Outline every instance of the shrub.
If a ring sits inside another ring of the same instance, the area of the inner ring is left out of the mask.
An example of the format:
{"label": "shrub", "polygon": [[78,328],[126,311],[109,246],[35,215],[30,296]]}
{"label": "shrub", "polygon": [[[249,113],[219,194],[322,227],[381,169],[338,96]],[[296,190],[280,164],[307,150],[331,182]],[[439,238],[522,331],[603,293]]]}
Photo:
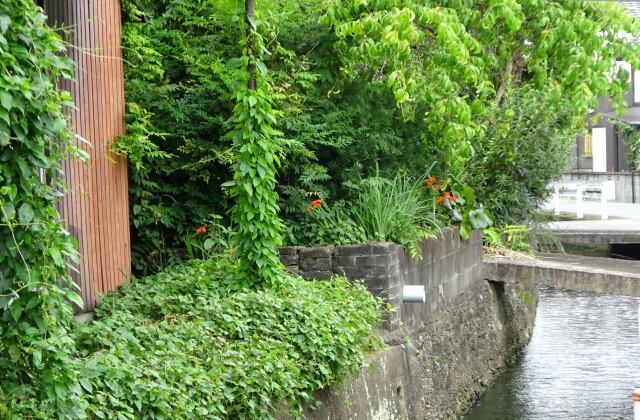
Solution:
{"label": "shrub", "polygon": [[483,203],[490,211],[497,225],[514,224],[530,221],[539,207],[549,195],[548,184],[561,175],[569,161],[569,150],[575,141],[576,125],[575,119],[566,103],[567,99],[562,97],[557,89],[549,89],[543,92],[530,87],[523,87],[518,91],[511,93],[494,117],[486,136],[476,142],[476,158],[469,160],[467,178],[474,184],[477,196],[482,197]]}
{"label": "shrub", "polygon": [[74,335],[78,349],[75,355],[75,364],[88,406],[88,415],[93,418],[168,418],[247,419],[272,418],[276,409],[286,409],[299,414],[303,402],[313,400],[313,391],[339,382],[362,367],[366,351],[379,344],[372,336],[374,326],[379,320],[381,304],[362,285],[339,278],[324,282],[308,282],[299,278],[283,279],[276,289],[232,293],[225,289],[221,280],[238,268],[229,258],[219,257],[206,261],[194,261],[132,283],[103,298],[92,324],[78,326]]}

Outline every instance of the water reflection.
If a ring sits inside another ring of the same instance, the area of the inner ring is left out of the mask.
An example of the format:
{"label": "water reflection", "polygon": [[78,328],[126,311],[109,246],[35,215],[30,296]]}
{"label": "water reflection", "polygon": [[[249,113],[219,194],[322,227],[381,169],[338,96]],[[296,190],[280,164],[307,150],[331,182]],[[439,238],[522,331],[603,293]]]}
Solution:
{"label": "water reflection", "polygon": [[638,331],[638,306],[640,298],[600,295],[551,289],[542,289],[536,323],[531,341],[517,366],[504,373],[465,418],[465,420],[489,420],[606,419],[633,419],[632,403],[630,396],[632,389],[640,383],[640,337]]}

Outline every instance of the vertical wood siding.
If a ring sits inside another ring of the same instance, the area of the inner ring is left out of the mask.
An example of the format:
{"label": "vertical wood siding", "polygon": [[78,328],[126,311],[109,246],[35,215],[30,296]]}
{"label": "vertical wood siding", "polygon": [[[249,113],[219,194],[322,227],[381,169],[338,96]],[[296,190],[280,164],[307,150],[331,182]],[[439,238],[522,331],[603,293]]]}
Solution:
{"label": "vertical wood siding", "polygon": [[44,0],[43,4],[51,26],[65,28],[68,32],[65,37],[69,43],[69,53],[76,64],[74,82],[65,82],[63,87],[71,93],[75,103],[75,109],[68,110],[75,133],[91,144],[81,144],[81,148],[90,155],[88,163],[72,160],[65,163],[64,170],[68,191],[58,207],[68,230],[78,239],[81,261],[73,275],[81,289],[81,295],[85,303],[84,311],[92,311],[96,305],[100,293],[112,290],[130,277],[130,241],[128,217],[128,189],[126,160],[109,152],[109,146],[124,130],[124,84],[120,45],[121,23],[119,0]]}

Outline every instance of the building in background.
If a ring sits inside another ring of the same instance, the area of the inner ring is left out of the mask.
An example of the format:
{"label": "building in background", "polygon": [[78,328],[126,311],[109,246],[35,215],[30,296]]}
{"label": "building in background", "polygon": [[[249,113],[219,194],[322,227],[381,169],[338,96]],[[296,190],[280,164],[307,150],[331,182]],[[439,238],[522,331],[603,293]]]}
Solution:
{"label": "building in background", "polygon": [[[603,98],[595,112],[602,116],[596,123],[589,126],[588,134],[578,137],[571,158],[572,171],[564,176],[565,180],[599,183],[603,181],[614,181],[616,185],[616,201],[640,202],[640,172],[635,170],[627,159],[627,146],[624,136],[613,123],[616,119],[640,129],[640,69],[634,69],[627,63],[619,62],[619,65],[626,68],[630,74],[629,89],[625,96],[625,100],[628,108],[622,115],[618,115],[613,108],[611,101],[607,98]],[[640,18],[640,1],[629,1],[624,3],[629,13],[636,18]],[[640,42],[636,39],[629,42]]]}

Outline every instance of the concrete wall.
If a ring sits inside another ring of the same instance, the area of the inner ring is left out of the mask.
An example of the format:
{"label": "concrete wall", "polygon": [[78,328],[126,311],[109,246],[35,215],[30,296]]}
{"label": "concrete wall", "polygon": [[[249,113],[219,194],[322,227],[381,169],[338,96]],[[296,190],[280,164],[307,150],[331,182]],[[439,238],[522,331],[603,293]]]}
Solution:
{"label": "concrete wall", "polygon": [[[368,289],[376,296],[382,297],[393,307],[394,311],[387,326],[391,330],[403,325],[412,325],[427,320],[442,306],[452,302],[457,296],[479,285],[482,280],[482,236],[476,231],[468,241],[461,240],[457,229],[448,228],[442,231],[441,238],[422,241],[422,259],[412,258],[402,246],[392,243],[373,243],[335,247],[331,246],[311,248],[299,247],[284,247],[280,249],[281,259],[288,270],[310,279],[327,279],[336,274],[352,279],[363,280]],[[424,285],[427,293],[427,304],[406,304],[402,302],[402,289],[404,285]]]}
{"label": "concrete wall", "polygon": [[640,297],[640,262],[593,257],[557,254],[539,254],[537,259],[516,259],[494,258],[485,263],[485,277],[499,279],[504,282],[520,282],[524,279],[535,279],[541,284],[556,288],[605,294],[613,294]]}
{"label": "concrete wall", "polygon": [[[316,396],[322,404],[318,410],[308,410],[305,414],[308,419],[458,419],[507,364],[514,360],[514,354],[529,341],[535,316],[538,286],[534,279],[504,283],[485,280],[483,273],[482,241],[479,233],[475,233],[469,241],[461,241],[457,230],[447,228],[440,239],[423,242],[423,260],[412,259],[400,246],[393,244],[374,244],[318,249],[286,248],[281,251],[282,259],[290,269],[308,277],[325,278],[334,272],[355,279],[362,279],[372,292],[386,298],[396,309],[396,314],[381,332],[387,344],[387,348],[370,357],[371,368],[366,367],[357,375],[340,386],[320,391]],[[403,284],[424,284],[427,290],[427,302],[423,304],[405,304],[400,301],[399,294]]]}
{"label": "concrete wall", "polygon": [[560,242],[563,246],[578,246],[587,249],[599,250],[608,252],[610,242],[611,243],[640,242],[640,232],[630,232],[609,230],[601,232],[587,231],[580,232],[568,231],[554,231],[553,234]]}
{"label": "concrete wall", "polygon": [[633,195],[632,192],[632,176],[635,176],[635,198],[636,202],[640,202],[640,172],[607,172],[603,173],[581,172],[571,172],[563,175],[562,180],[567,181],[590,183],[600,183],[604,181],[614,181],[615,183],[616,201],[625,202],[632,202]]}

